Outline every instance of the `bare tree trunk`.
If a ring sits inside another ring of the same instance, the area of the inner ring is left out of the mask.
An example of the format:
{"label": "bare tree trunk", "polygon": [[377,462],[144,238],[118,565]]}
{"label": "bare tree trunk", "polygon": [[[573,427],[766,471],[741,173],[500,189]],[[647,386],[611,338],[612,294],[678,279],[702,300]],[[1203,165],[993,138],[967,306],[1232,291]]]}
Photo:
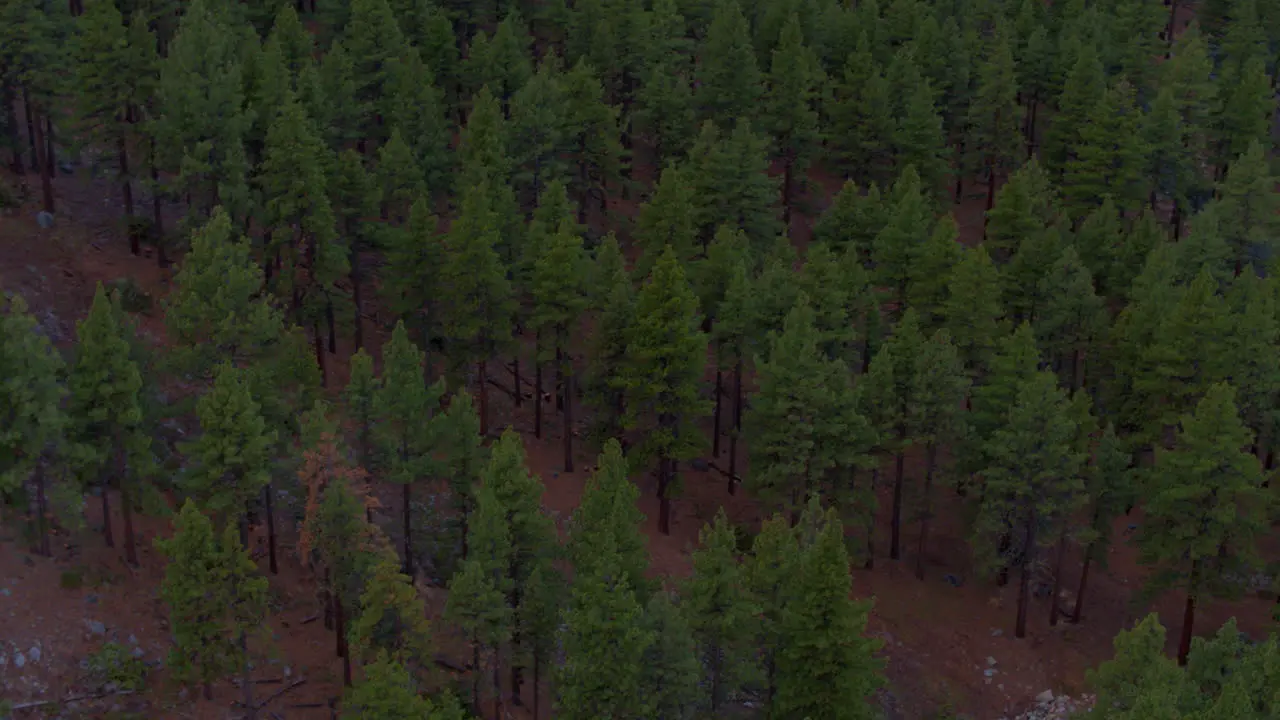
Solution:
{"label": "bare tree trunk", "polygon": [[126,228],[129,238],[131,254],[136,256],[141,254],[140,239],[134,230],[132,220],[134,213],[134,207],[131,181],[129,175],[129,166],[126,140],[122,134],[117,140],[117,149],[122,198],[125,210]]}
{"label": "bare tree trunk", "polygon": [[1059,539],[1055,564],[1051,603],[1050,620],[1050,625],[1055,626],[1058,624],[1061,604],[1059,598],[1066,545],[1065,533]]}
{"label": "bare tree trunk", "polygon": [[333,594],[330,589],[331,577],[330,569],[327,566],[324,570],[321,594],[321,600],[323,619],[323,624],[326,630],[334,630],[334,601]]}
{"label": "bare tree trunk", "polygon": [[363,316],[362,275],[359,254],[358,244],[353,241],[351,250],[349,254],[350,276],[352,283],[352,296],[354,307],[354,344],[357,351],[364,347]]}
{"label": "bare tree trunk", "polygon": [[1177,658],[1180,666],[1185,666],[1190,651],[1193,634],[1195,614],[1196,598],[1193,590],[1198,583],[1199,561],[1193,561],[1189,577],[1188,590],[1185,604],[1184,615]]}
{"label": "bare tree trunk", "polygon": [[522,390],[520,360],[518,352],[513,357],[513,375],[514,387],[513,398],[515,407],[518,408],[522,406]]}
{"label": "bare tree trunk", "polygon": [[736,465],[738,453],[737,448],[741,427],[742,405],[742,385],[743,359],[740,351],[734,372],[733,409],[733,431],[730,435],[729,452],[729,468],[728,491],[730,495],[735,494],[737,482]]}
{"label": "bare tree trunk", "polygon": [[659,521],[659,530],[665,535],[670,535],[670,517],[671,511],[669,494],[670,474],[670,459],[663,457],[659,459],[659,481],[658,492],[660,504]]}
{"label": "bare tree trunk", "polygon": [[1081,619],[1083,601],[1092,558],[1092,554],[1094,547],[1092,543],[1086,548],[1073,613],[1069,621],[1074,624],[1078,624]]}
{"label": "bare tree trunk", "polygon": [[1025,541],[1022,556],[1020,572],[1019,594],[1015,632],[1015,637],[1020,639],[1025,637],[1028,605],[1029,578],[1034,559],[1035,525],[1036,520],[1033,512],[1031,517],[1026,524]]}
{"label": "bare tree trunk", "polygon": [[244,656],[241,671],[241,685],[243,701],[245,708],[245,719],[250,720],[256,720],[257,710],[254,699],[246,632],[242,630],[239,636],[239,643],[240,649]]}
{"label": "bare tree trunk", "polygon": [[151,152],[150,175],[152,182],[152,199],[153,223],[157,248],[157,263],[160,268],[166,268],[169,264],[165,250],[165,237],[162,211],[161,192],[154,137],[151,141]]}
{"label": "bare tree trunk", "polygon": [[534,381],[535,387],[534,396],[535,402],[534,411],[534,426],[535,438],[541,439],[542,435],[543,398],[542,363],[535,353],[534,366]]}
{"label": "bare tree trunk", "polygon": [[924,488],[924,502],[925,506],[922,514],[919,540],[917,552],[916,575],[919,580],[924,580],[924,561],[931,515],[931,492],[933,478],[936,466],[936,445],[930,443],[926,449],[926,470]]}
{"label": "bare tree trunk", "polygon": [[29,90],[24,83],[22,90],[22,100],[27,131],[27,137],[32,166],[32,170],[38,170],[41,164],[40,157],[37,148],[39,141],[37,136],[36,127]]}
{"label": "bare tree trunk", "polygon": [[500,652],[497,645],[493,648],[492,679],[494,690],[493,707],[495,719],[499,718],[503,718],[502,705]]}
{"label": "bare tree trunk", "polygon": [[112,529],[109,496],[111,488],[111,484],[109,478],[104,475],[101,498],[102,502],[103,528],[104,540],[107,547],[114,547],[114,539]]}
{"label": "bare tree trunk", "polygon": [[122,477],[121,482],[121,504],[124,524],[126,559],[129,565],[136,567],[138,565],[135,536],[133,524],[133,513],[126,483]]}
{"label": "bare tree trunk", "polygon": [[572,409],[573,400],[572,393],[572,376],[571,359],[568,353],[564,353],[560,373],[564,396],[563,435],[564,469],[566,473],[574,471],[572,451],[572,424],[573,420]]}
{"label": "bare tree trunk", "polygon": [[542,663],[541,659],[536,654],[533,659],[533,720],[539,720],[540,716],[540,711],[541,667]]}
{"label": "bare tree trunk", "polygon": [[5,119],[5,127],[13,129],[13,142],[11,161],[11,169],[17,175],[23,175],[25,171],[25,164],[22,157],[20,132],[18,130],[17,118],[15,110],[16,97],[12,83],[3,80],[0,84],[0,105],[2,105]]}
{"label": "bare tree trunk", "polygon": [[[867,547],[867,558],[864,564],[864,569],[870,570],[874,568],[875,536],[876,519],[874,513],[872,513],[867,524],[867,537],[866,541]],[[871,489],[874,494],[879,478],[879,467],[871,469]]]}
{"label": "bare tree trunk", "polygon": [[712,452],[714,457],[719,457],[721,448],[721,417],[722,397],[723,393],[722,386],[722,370],[717,366],[715,374],[715,380],[714,391],[715,399],[713,417],[713,448]]}
{"label": "bare tree trunk", "polygon": [[268,532],[268,546],[269,568],[270,572],[274,575],[278,574],[276,547],[276,539],[273,506],[273,494],[271,482],[269,480],[263,490],[265,520]]}
{"label": "bare tree trunk", "polygon": [[555,363],[557,370],[555,397],[555,408],[557,412],[563,411],[564,393],[562,367],[562,358],[563,348],[557,335],[557,343],[555,351]]}
{"label": "bare tree trunk", "polygon": [[794,159],[789,153],[784,161],[784,174],[782,186],[783,221],[784,229],[789,231],[792,213],[792,190],[794,163]]}
{"label": "bare tree trunk", "polygon": [[326,298],[326,316],[328,335],[328,352],[332,354],[336,352],[336,320],[332,298]]}
{"label": "bare tree trunk", "polygon": [[37,162],[40,170],[43,204],[43,210],[51,214],[56,211],[50,169],[51,162],[48,157],[42,129],[43,125],[39,118],[35,122],[36,142],[35,140]]}
{"label": "bare tree trunk", "polygon": [[52,557],[50,545],[48,525],[48,512],[47,507],[45,471],[43,462],[38,462],[35,469],[35,479],[37,499],[37,530],[39,538],[39,546],[40,554],[46,557]]}
{"label": "bare tree trunk", "polygon": [[[895,479],[893,492],[891,526],[891,537],[890,558],[897,561],[900,557],[900,543],[901,515],[903,503],[904,469],[904,452],[900,450],[895,456]],[[900,441],[906,433],[900,431],[899,435]]]}

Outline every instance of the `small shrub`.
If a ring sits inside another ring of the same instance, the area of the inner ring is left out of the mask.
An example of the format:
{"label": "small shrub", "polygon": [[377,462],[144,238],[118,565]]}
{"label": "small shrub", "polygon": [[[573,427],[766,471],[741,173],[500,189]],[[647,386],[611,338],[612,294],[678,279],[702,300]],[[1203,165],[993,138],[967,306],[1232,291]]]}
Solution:
{"label": "small shrub", "polygon": [[153,303],[152,297],[131,278],[125,276],[114,280],[109,283],[107,289],[117,294],[120,299],[122,309],[130,313],[141,313],[146,314],[151,311]]}
{"label": "small shrub", "polygon": [[129,649],[116,642],[107,642],[97,651],[88,657],[86,662],[89,681],[101,690],[113,684],[116,689],[138,691],[145,688],[148,668],[142,660],[133,656]]}
{"label": "small shrub", "polygon": [[78,570],[68,570],[61,573],[59,583],[61,588],[67,590],[73,590],[80,589],[83,585],[83,574]]}

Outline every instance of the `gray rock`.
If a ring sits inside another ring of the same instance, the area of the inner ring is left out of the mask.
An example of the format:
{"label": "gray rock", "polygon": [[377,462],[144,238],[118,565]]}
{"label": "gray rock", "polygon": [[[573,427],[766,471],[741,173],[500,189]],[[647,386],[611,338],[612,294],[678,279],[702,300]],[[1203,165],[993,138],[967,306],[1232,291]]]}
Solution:
{"label": "gray rock", "polygon": [[145,651],[139,647],[135,647],[132,652],[132,656],[136,658],[140,658],[145,655]]}
{"label": "gray rock", "polygon": [[11,590],[8,588],[2,588],[4,589],[0,589],[0,595],[7,597],[11,596]]}
{"label": "gray rock", "polygon": [[1036,695],[1036,702],[1042,704],[1047,704],[1053,702],[1054,698],[1054,693],[1050,690],[1046,690]]}
{"label": "gray rock", "polygon": [[74,173],[75,167],[74,163],[68,160],[63,160],[58,165],[60,170],[63,174],[70,175]]}
{"label": "gray rock", "polygon": [[33,663],[36,663],[40,661],[42,653],[40,648],[38,644],[29,649],[27,654]]}
{"label": "gray rock", "polygon": [[708,461],[703,458],[695,458],[690,461],[690,466],[694,471],[705,472],[709,470],[710,468]]}
{"label": "gray rock", "polygon": [[132,645],[138,645],[138,640],[135,635],[131,634],[128,637],[128,643]]}
{"label": "gray rock", "polygon": [[991,637],[1001,637],[1003,634],[1003,630],[996,628],[997,629],[992,629],[991,633]]}
{"label": "gray rock", "polygon": [[97,594],[89,593],[85,599],[87,603],[93,605],[97,604],[98,600]]}
{"label": "gray rock", "polygon": [[993,667],[997,664],[997,660],[993,657],[986,657],[986,662],[989,667]]}
{"label": "gray rock", "polygon": [[16,668],[20,668],[24,667],[26,663],[26,659],[22,652],[15,652],[13,658],[14,665]]}
{"label": "gray rock", "polygon": [[988,669],[984,670],[984,676],[989,679],[993,677],[998,671],[989,667]]}
{"label": "gray rock", "polygon": [[106,632],[106,628],[104,624],[98,621],[92,620],[85,620],[84,622],[88,630],[94,635],[104,635]]}
{"label": "gray rock", "polygon": [[43,229],[48,229],[52,227],[54,223],[54,215],[46,211],[40,211],[36,217],[38,225]]}

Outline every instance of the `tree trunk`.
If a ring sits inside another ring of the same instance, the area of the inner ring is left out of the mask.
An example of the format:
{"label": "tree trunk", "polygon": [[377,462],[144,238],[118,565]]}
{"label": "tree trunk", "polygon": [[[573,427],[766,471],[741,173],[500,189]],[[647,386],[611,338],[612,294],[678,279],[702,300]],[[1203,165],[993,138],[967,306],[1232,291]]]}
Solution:
{"label": "tree trunk", "polygon": [[11,161],[11,168],[15,175],[23,175],[25,171],[25,164],[22,158],[21,141],[15,109],[16,98],[12,84],[7,81],[0,81],[0,105],[2,105],[5,119],[5,126],[13,130],[13,143]]}
{"label": "tree trunk", "polygon": [[1177,659],[1180,666],[1185,666],[1190,651],[1193,634],[1195,613],[1196,598],[1193,590],[1198,583],[1199,561],[1193,561],[1190,573],[1182,627]]}
{"label": "tree trunk", "polygon": [[496,644],[493,650],[492,682],[494,687],[493,710],[494,719],[503,718],[502,705],[500,652],[499,648]]}
{"label": "tree trunk", "polygon": [[[867,535],[867,558],[864,564],[864,569],[871,570],[874,568],[874,558],[875,544],[874,540],[876,523],[875,513],[871,513],[866,527]],[[871,489],[874,494],[879,478],[879,467],[871,469]]]}
{"label": "tree trunk", "polygon": [[712,451],[713,457],[719,457],[721,448],[720,436],[721,420],[722,392],[722,371],[718,366],[715,373],[714,394],[715,398],[713,416],[713,447]]}
{"label": "tree trunk", "polygon": [[1170,13],[1166,29],[1166,38],[1168,47],[1171,49],[1174,41],[1176,15],[1178,8],[1178,4],[1177,0],[1170,1]]}
{"label": "tree trunk", "polygon": [[134,567],[138,566],[136,547],[136,542],[133,524],[133,513],[126,483],[122,477],[121,482],[121,503],[124,527],[125,540],[126,560],[129,565]]}
{"label": "tree trunk", "polygon": [[50,168],[51,161],[49,160],[44,139],[42,122],[39,118],[35,122],[36,141],[35,142],[37,163],[39,167],[41,181],[43,204],[43,210],[51,214],[55,212],[54,198]]}
{"label": "tree trunk", "polygon": [[1020,639],[1025,637],[1028,605],[1028,597],[1030,573],[1034,561],[1035,524],[1036,520],[1033,512],[1026,524],[1025,541],[1021,561],[1019,591],[1015,637]]}
{"label": "tree trunk", "polygon": [[324,351],[320,323],[317,321],[313,323],[313,344],[315,357],[319,370],[321,387],[327,387],[327,365]]}
{"label": "tree trunk", "polygon": [[997,553],[1001,560],[1001,565],[997,577],[997,586],[1000,587],[1007,585],[1009,577],[1009,569],[1007,556],[1011,546],[1010,530],[1007,527],[999,537],[997,545]]}
{"label": "tree trunk", "polygon": [[919,540],[917,552],[916,576],[919,580],[924,580],[924,561],[931,514],[931,492],[933,478],[936,466],[936,445],[930,443],[926,451],[926,470],[924,486],[924,509],[922,514]]}
{"label": "tree trunk", "polygon": [[1074,609],[1070,621],[1073,624],[1078,624],[1081,619],[1083,601],[1091,562],[1094,545],[1091,543],[1086,549],[1076,596]]}
{"label": "tree trunk", "polygon": [[38,171],[41,165],[40,157],[37,147],[39,143],[33,113],[29,90],[24,83],[22,90],[22,100],[27,131],[27,136],[29,151],[31,157],[32,169]]}
{"label": "tree trunk", "polygon": [[477,638],[473,636],[472,641],[473,652],[472,665],[472,706],[478,713],[480,710],[479,695],[479,689],[482,673],[480,662],[480,646]]}
{"label": "tree trunk", "polygon": [[539,720],[540,716],[540,706],[541,670],[542,660],[536,653],[533,658],[533,720]]}
{"label": "tree trunk", "polygon": [[336,321],[332,297],[326,299],[326,316],[328,335],[328,352],[332,354],[337,352],[336,333]]}
{"label": "tree trunk", "polygon": [[151,141],[152,160],[150,164],[150,175],[152,182],[152,194],[153,228],[157,249],[157,263],[160,268],[167,268],[169,263],[165,251],[165,239],[162,210],[161,193],[157,163],[155,155],[155,142],[154,137]]}
{"label": "tree trunk", "polygon": [[352,284],[352,296],[354,307],[354,346],[357,351],[364,347],[362,284],[362,277],[359,254],[357,243],[353,242],[349,255],[350,277]]}
{"label": "tree trunk", "polygon": [[110,480],[104,477],[101,498],[102,502],[103,530],[105,545],[112,548],[114,547],[114,539],[112,530],[109,497],[111,486]]}
{"label": "tree trunk", "polygon": [[330,590],[330,570],[327,566],[324,570],[321,594],[320,598],[321,602],[323,618],[323,624],[326,630],[334,630],[334,625],[333,608],[334,606],[332,594]]}
{"label": "tree trunk", "polygon": [[134,214],[134,209],[132,189],[129,173],[127,146],[125,138],[122,134],[117,140],[117,149],[122,198],[125,210],[126,229],[129,239],[131,255],[141,255],[140,240],[137,233],[133,231],[132,218]]}
{"label": "tree trunk", "polygon": [[543,396],[542,365],[541,361],[535,356],[534,365],[534,380],[535,388],[534,397],[535,401],[534,410],[534,426],[535,438],[541,439],[542,435]]}
{"label": "tree trunk", "polygon": [[263,488],[264,509],[265,517],[268,534],[268,546],[269,568],[270,572],[274,575],[278,574],[276,547],[276,539],[273,509],[273,495],[271,482],[269,481]]}
{"label": "tree trunk", "polygon": [[789,231],[790,227],[792,204],[792,187],[794,159],[789,152],[784,161],[784,173],[782,187],[783,221],[784,231]]}
{"label": "tree trunk", "polygon": [[659,521],[659,530],[664,535],[670,535],[670,499],[668,495],[670,479],[670,459],[663,457],[659,459],[659,481],[658,492],[660,504]]}
{"label": "tree trunk", "polygon": [[343,610],[339,593],[335,591],[331,594],[332,612],[334,620],[334,642],[335,656],[341,658],[345,656],[346,652],[343,640],[345,633],[345,619],[343,616]]}
{"label": "tree trunk", "polygon": [[729,452],[729,468],[728,491],[731,496],[736,493],[736,477],[737,445],[741,427],[742,403],[742,383],[743,361],[740,351],[734,371],[733,410],[733,430],[730,435]]}
{"label": "tree trunk", "polygon": [[411,529],[411,483],[403,483],[402,488],[404,551],[405,555],[403,565],[403,571],[406,576],[413,578],[412,540]]}
{"label": "tree trunk", "polygon": [[245,720],[256,720],[257,710],[254,698],[246,631],[241,630],[238,641],[243,657],[241,669],[241,679],[242,699],[245,709]]}
{"label": "tree trunk", "polygon": [[572,394],[572,385],[573,381],[570,355],[564,352],[560,374],[564,397],[563,432],[564,472],[569,473],[574,471],[572,448],[573,437],[572,432],[573,415],[572,410],[573,399]]}
{"label": "tree trunk", "polygon": [[1061,588],[1062,573],[1064,561],[1066,545],[1065,532],[1059,539],[1057,551],[1057,556],[1055,561],[1054,578],[1052,592],[1050,618],[1050,626],[1057,626],[1060,613],[1060,600],[1059,596]]}
{"label": "tree trunk", "polygon": [[479,379],[479,396],[480,433],[482,437],[488,435],[488,395],[487,382],[486,361],[482,360],[477,363]]}
{"label": "tree trunk", "polygon": [[202,683],[203,693],[205,700],[210,701],[213,699],[212,687],[210,682],[206,681]]}
{"label": "tree trunk", "polygon": [[45,472],[43,462],[38,462],[35,469],[35,479],[37,499],[37,531],[39,539],[39,548],[40,554],[46,557],[52,557],[51,552],[47,519],[48,513],[47,506]]}
{"label": "tree trunk", "polygon": [[[904,451],[900,450],[895,456],[895,479],[893,492],[891,526],[891,537],[890,558],[894,560],[900,559],[900,541],[901,515],[903,503],[904,468]],[[904,437],[905,433],[900,430],[899,435],[900,440]]]}
{"label": "tree trunk", "polygon": [[518,353],[513,356],[513,375],[514,389],[513,398],[515,407],[518,408],[522,406],[522,396],[520,360]]}
{"label": "tree trunk", "polygon": [[555,351],[555,365],[557,370],[557,374],[555,386],[555,408],[557,412],[563,411],[563,407],[564,397],[562,355],[563,353],[562,346],[557,336],[557,345]]}

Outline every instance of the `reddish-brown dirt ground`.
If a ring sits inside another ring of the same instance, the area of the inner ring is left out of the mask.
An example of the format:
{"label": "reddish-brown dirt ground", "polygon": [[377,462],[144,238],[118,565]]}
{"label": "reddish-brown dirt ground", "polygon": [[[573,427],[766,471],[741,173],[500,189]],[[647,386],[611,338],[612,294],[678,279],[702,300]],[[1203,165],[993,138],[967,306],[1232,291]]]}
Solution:
{"label": "reddish-brown dirt ground", "polygon": [[[1136,598],[1143,575],[1125,538],[1142,521],[1140,510],[1116,522],[1117,545],[1091,578],[1083,624],[1049,627],[1047,598],[1033,602],[1027,639],[1013,639],[1016,584],[1001,589],[972,570],[959,500],[950,489],[939,489],[934,503],[940,510],[926,555],[926,581],[913,577],[915,525],[904,526],[904,558],[897,563],[882,555],[887,545],[887,497],[881,497],[875,569],[853,571],[855,594],[875,599],[869,631],[885,640],[884,656],[895,717],[928,719],[944,706],[987,720],[1024,709],[1038,692],[1079,693],[1085,689],[1085,670],[1110,656],[1111,637],[1147,612],[1157,611],[1167,627],[1176,628],[1181,620],[1181,598],[1170,594],[1146,604]],[[109,638],[138,649],[152,662],[167,652],[167,626],[158,588],[163,566],[150,538],[168,531],[164,520],[139,519],[140,568],[128,569],[120,551],[102,547],[98,502],[86,499],[86,528],[56,536],[54,559],[31,556],[17,537],[0,529],[0,659],[0,687],[9,687],[6,699],[17,703],[75,695],[81,688],[80,661]],[[170,276],[150,259],[130,256],[118,228],[118,192],[103,180],[90,180],[83,169],[55,181],[61,211],[52,231],[36,227],[34,201],[0,219],[0,288],[22,293],[45,327],[65,346],[74,336],[74,323],[86,311],[95,283],[129,275],[158,298],[165,294]],[[283,718],[329,718],[327,702],[341,693],[341,664],[333,655],[333,637],[318,620],[313,585],[290,552],[295,537],[285,531],[280,575],[271,578],[273,613],[259,646],[271,659],[255,670],[260,699],[301,678],[307,679],[266,708]],[[656,531],[657,504],[651,477],[637,476],[654,574],[675,583],[690,570],[689,556],[701,526],[723,506],[733,521],[753,528],[760,511],[746,494],[728,495],[722,475],[685,470],[670,537]],[[560,419],[548,405],[543,440],[533,439],[531,404],[515,412],[508,397],[492,391],[494,434],[508,423],[525,437],[530,466],[546,483],[545,505],[563,522],[577,503],[596,451],[579,446],[576,473],[561,473]],[[240,691],[230,681],[216,685],[212,702],[168,684],[160,670],[145,694],[62,706],[63,717],[223,718],[231,714]],[[1247,598],[1237,602],[1210,602],[1201,607],[1196,627],[1206,634],[1234,615],[1245,632],[1260,636],[1270,625],[1271,599]],[[984,200],[978,188],[965,187],[966,200],[954,210],[964,243],[980,238]],[[348,336],[329,365],[330,388],[342,387],[351,348]],[[424,611],[435,617],[442,604],[441,591],[424,587]],[[1070,549],[1064,587],[1074,591],[1078,569],[1078,549]],[[142,318],[143,330],[162,342],[162,322],[158,315]],[[441,630],[440,652],[461,659],[460,644]],[[839,187],[839,178],[815,174],[815,186],[828,193]],[[634,212],[634,202],[612,201],[610,211],[626,217]],[[83,587],[62,588],[64,572],[81,575]],[[809,220],[799,217],[795,234],[807,240]],[[907,473],[921,472],[919,458],[911,457]],[[374,327],[368,327],[372,348],[380,344]],[[25,667],[17,668],[13,657],[21,651]],[[38,195],[38,177],[26,181]]]}

